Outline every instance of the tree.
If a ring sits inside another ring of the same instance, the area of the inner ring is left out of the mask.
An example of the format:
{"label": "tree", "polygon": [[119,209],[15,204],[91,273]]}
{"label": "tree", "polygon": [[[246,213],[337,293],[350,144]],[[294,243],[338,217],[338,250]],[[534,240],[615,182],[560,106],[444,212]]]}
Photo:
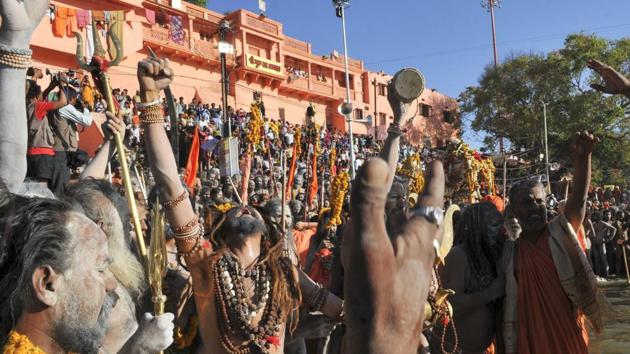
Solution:
{"label": "tree", "polygon": [[186,1],[193,4],[204,7],[208,6],[207,5],[207,0],[184,0]]}
{"label": "tree", "polygon": [[627,109],[630,104],[625,98],[603,95],[589,88],[589,84],[597,81],[597,76],[585,67],[589,58],[599,59],[628,74],[630,70],[630,38],[612,41],[592,35],[572,34],[566,38],[564,48],[545,55],[532,53],[512,55],[496,68],[490,66],[486,67],[477,85],[466,89],[460,96],[462,114],[471,120],[471,128],[476,131],[485,131],[489,134],[484,142],[487,149],[493,150],[499,136],[504,136],[509,142],[512,150],[518,152],[526,159],[535,160],[543,151],[543,102],[547,102],[549,155],[550,160],[568,164],[571,159],[569,146],[572,135],[578,130],[589,130],[599,135],[603,139],[594,153],[593,178],[596,183],[625,184],[624,175],[630,174],[630,145],[626,143],[630,135],[630,123]]}

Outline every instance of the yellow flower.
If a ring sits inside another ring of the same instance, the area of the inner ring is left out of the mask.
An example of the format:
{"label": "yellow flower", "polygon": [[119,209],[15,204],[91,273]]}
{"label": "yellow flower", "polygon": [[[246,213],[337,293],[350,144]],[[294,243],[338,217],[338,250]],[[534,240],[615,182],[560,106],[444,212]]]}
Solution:
{"label": "yellow flower", "polygon": [[9,335],[8,339],[3,350],[3,354],[46,354],[42,349],[34,345],[27,336],[21,334],[15,331],[11,331]]}
{"label": "yellow flower", "polygon": [[331,217],[329,221],[326,226],[327,229],[330,229],[331,227],[340,225],[342,223],[341,216],[344,200],[349,187],[349,182],[348,173],[344,171],[335,176],[332,183],[331,190]]}

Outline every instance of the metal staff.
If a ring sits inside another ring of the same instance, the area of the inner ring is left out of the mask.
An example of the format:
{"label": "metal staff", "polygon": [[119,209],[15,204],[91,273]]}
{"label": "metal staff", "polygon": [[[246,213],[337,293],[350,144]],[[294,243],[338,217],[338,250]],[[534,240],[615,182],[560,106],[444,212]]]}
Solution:
{"label": "metal staff", "polygon": [[628,263],[626,249],[626,245],[624,244],[621,245],[622,249],[622,250],[624,262],[626,273],[627,281],[629,285],[630,283],[630,276]]}
{"label": "metal staff", "polygon": [[159,197],[157,197],[153,207],[152,216],[152,224],[148,263],[149,268],[148,277],[149,284],[152,292],[152,301],[154,305],[154,314],[158,316],[163,314],[166,300],[166,296],[162,293],[162,283],[167,271],[167,254],[164,230],[164,213],[160,210]]}
{"label": "metal staff", "polygon": [[[101,43],[98,33],[94,31],[94,42],[95,48],[93,57],[91,63],[87,64],[83,57],[83,40],[80,33],[74,32],[77,42],[77,49],[76,54],[78,63],[81,68],[91,73],[96,83],[100,83],[100,88],[107,103],[107,108],[110,113],[116,114],[111,87],[107,73],[108,68],[119,64],[123,57],[122,44],[118,37],[111,30],[113,23],[107,34],[107,38],[111,39],[116,51],[116,57],[110,61],[107,60],[107,55]],[[116,145],[118,152],[118,157],[121,169],[125,191],[127,198],[134,227],[138,251],[145,270],[148,271],[147,264],[147,253],[141,224],[134,195],[122,137],[117,132],[114,136]],[[93,22],[94,29],[96,27],[95,20]]]}
{"label": "metal staff", "polygon": [[[177,112],[176,114],[174,97],[171,90],[169,84],[164,90],[165,95],[167,103],[167,108],[171,124],[171,132],[170,136],[171,144],[175,157],[177,167],[179,168],[179,130]],[[158,58],[154,51],[149,47],[147,48],[152,58]]]}

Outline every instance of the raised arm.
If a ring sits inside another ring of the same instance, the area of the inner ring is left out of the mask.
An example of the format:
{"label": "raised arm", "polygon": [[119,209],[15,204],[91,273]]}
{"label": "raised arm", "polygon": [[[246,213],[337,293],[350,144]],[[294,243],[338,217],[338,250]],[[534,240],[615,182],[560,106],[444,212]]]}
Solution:
{"label": "raised arm", "polygon": [[[27,130],[25,79],[27,69],[30,65],[31,51],[29,47],[33,31],[40,22],[51,0],[33,0],[29,1],[9,0],[0,0],[0,15],[2,19],[0,29],[0,105],[2,109],[0,115],[0,165],[0,176],[11,192],[17,192],[26,174]],[[15,55],[19,58],[19,64],[8,64]]]}
{"label": "raised arm", "polygon": [[105,178],[107,167],[116,150],[116,146],[113,141],[113,137],[115,133],[121,134],[123,137],[125,133],[125,125],[123,119],[109,112],[106,112],[107,120],[102,125],[102,129],[105,139],[103,144],[100,149],[81,174],[80,179],[90,178],[101,179]]}
{"label": "raised arm", "polygon": [[144,107],[141,119],[143,125],[146,150],[153,175],[160,189],[160,196],[166,212],[166,217],[175,234],[179,252],[184,256],[188,265],[201,258],[195,257],[204,250],[200,247],[201,237],[195,230],[199,230],[198,219],[188,196],[188,191],[183,185],[178,173],[174,155],[164,127],[164,119],[160,101],[160,91],[167,87],[173,79],[173,73],[167,59],[147,58],[138,63],[138,76],[141,100]]}
{"label": "raised arm", "polygon": [[587,132],[582,133],[578,132],[575,136],[574,142],[572,146],[574,163],[573,193],[569,196],[566,205],[565,214],[568,220],[571,224],[573,228],[577,232],[582,224],[586,210],[586,202],[588,194],[588,189],[591,182],[591,157],[594,146],[600,139]]}
{"label": "raised arm", "polygon": [[590,86],[594,89],[604,93],[617,95],[620,94],[630,98],[630,80],[616,70],[604,63],[594,59],[590,59],[587,64],[589,68],[597,72],[603,80],[602,84],[593,84]]}
{"label": "raised arm", "polygon": [[399,100],[393,91],[394,90],[392,82],[390,82],[387,87],[388,91],[388,100],[394,115],[393,121],[388,129],[388,135],[384,143],[383,149],[380,151],[379,157],[386,161],[391,172],[385,185],[391,188],[398,162],[399,156],[400,137],[402,133],[400,126],[401,121],[408,119],[412,111],[410,108],[411,103],[404,103]]}

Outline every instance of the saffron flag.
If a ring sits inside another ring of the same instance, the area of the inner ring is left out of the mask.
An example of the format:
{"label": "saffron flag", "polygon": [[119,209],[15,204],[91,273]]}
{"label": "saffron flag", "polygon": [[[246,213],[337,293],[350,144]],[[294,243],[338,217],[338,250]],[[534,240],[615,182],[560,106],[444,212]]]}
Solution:
{"label": "saffron flag", "polygon": [[195,89],[195,93],[193,98],[193,102],[195,102],[197,104],[202,104],[202,100],[196,87]]}
{"label": "saffron flag", "polygon": [[296,162],[298,157],[297,154],[297,144],[294,144],[293,149],[291,164],[288,176],[288,181],[286,185],[286,200],[290,200],[291,198],[291,192],[293,187],[295,171],[296,167]]}
{"label": "saffron flag", "polygon": [[308,193],[308,205],[311,206],[315,197],[317,194],[318,189],[317,166],[317,153],[316,148],[317,147],[313,146],[314,149],[313,154],[312,167],[310,187]]}
{"label": "saffron flag", "polygon": [[199,152],[200,146],[198,126],[196,126],[195,129],[193,139],[189,153],[185,171],[184,176],[184,181],[189,188],[191,192],[193,192],[199,163]]}

